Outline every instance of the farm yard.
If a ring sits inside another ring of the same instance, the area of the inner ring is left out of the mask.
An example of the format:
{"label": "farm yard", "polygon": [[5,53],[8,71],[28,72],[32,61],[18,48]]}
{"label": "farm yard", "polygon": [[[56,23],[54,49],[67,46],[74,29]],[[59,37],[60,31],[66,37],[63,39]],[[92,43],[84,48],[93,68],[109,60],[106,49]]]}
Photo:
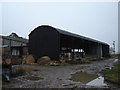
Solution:
{"label": "farm yard", "polygon": [[112,88],[116,90],[120,89],[119,88],[118,85],[114,85],[104,80],[104,73],[103,75],[104,70],[109,69],[118,64],[118,59],[114,58],[112,58],[110,59],[101,60],[97,61],[93,61],[89,63],[85,64],[75,64],[69,65],[71,64],[65,65],[57,65],[59,66],[52,65],[54,66],[46,65],[29,64],[17,65],[13,65],[12,68],[12,74],[11,81],[9,82],[3,82],[2,84],[2,88]]}
{"label": "farm yard", "polygon": [[119,2],[86,2],[75,2],[69,3],[69,0],[62,2],[50,2],[52,3],[44,2],[31,2],[33,3],[25,2],[19,2],[4,3],[6,2],[0,3],[0,7],[1,15],[5,17],[1,18],[1,23],[0,23],[2,31],[0,35],[0,90],[19,89],[44,89],[57,90],[61,89],[76,90],[87,90],[85,89],[92,90],[120,90],[120,61],[119,57],[120,53],[120,44],[118,38],[118,22],[118,16],[120,16],[120,13],[118,13],[120,4]]}

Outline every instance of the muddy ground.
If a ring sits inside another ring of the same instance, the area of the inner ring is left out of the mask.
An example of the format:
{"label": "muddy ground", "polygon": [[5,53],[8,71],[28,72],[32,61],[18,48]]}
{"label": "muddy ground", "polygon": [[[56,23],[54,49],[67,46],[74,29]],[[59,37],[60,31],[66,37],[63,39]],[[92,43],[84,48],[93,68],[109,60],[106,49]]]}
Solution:
{"label": "muddy ground", "polygon": [[[118,63],[117,60],[118,59],[108,59],[106,60],[98,61],[94,61],[89,64],[78,64],[74,65],[60,66],[48,66],[32,65],[15,65],[12,67],[13,69],[22,67],[23,68],[31,68],[35,70],[36,71],[27,72],[25,75],[12,78],[11,77],[11,81],[9,83],[5,82],[3,82],[3,88],[113,88],[120,89],[118,88],[120,87],[109,84],[106,85],[108,86],[89,86],[84,83],[80,82],[77,82],[70,80],[72,74],[75,74],[77,72],[85,72],[89,74],[94,74],[98,76],[103,76],[102,71],[103,73],[103,70],[107,69],[113,66]],[[31,77],[38,77],[34,79],[32,79],[28,78]]]}

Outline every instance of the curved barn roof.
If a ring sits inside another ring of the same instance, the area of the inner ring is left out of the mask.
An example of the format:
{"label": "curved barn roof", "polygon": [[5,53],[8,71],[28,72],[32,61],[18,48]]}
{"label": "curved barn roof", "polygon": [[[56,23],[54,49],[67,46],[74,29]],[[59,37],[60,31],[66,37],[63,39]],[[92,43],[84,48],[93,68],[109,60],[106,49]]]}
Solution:
{"label": "curved barn roof", "polygon": [[78,38],[79,38],[90,41],[103,44],[109,45],[108,44],[97,40],[93,39],[80,35],[69,32],[61,30],[61,29],[56,28],[57,31],[62,34],[72,36]]}
{"label": "curved barn roof", "polygon": [[[63,30],[56,28],[53,27],[48,25],[42,25],[36,28],[36,29],[40,27],[48,27],[52,28],[56,30],[61,34],[62,34],[74,37],[82,39],[89,41],[90,41],[103,44],[108,45],[108,44],[97,40],[93,39],[80,35],[76,34]],[[35,29],[29,34],[29,35],[33,32],[34,32]]]}

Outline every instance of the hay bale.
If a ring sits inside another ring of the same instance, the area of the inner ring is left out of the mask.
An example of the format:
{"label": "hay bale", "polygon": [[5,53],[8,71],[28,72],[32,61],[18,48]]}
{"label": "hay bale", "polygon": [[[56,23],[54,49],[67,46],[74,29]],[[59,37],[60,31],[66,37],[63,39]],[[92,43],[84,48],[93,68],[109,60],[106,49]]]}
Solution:
{"label": "hay bale", "polygon": [[8,58],[5,60],[6,64],[11,64],[11,58]]}
{"label": "hay bale", "polygon": [[34,59],[33,55],[28,55],[26,58],[26,64],[30,64],[35,62],[35,57]]}
{"label": "hay bale", "polygon": [[17,64],[21,64],[22,62],[22,58],[18,58],[17,60]]}
{"label": "hay bale", "polygon": [[17,64],[17,57],[12,57],[11,61],[13,65],[14,64]]}
{"label": "hay bale", "polygon": [[50,57],[48,56],[44,56],[39,59],[42,60],[51,61]]}
{"label": "hay bale", "polygon": [[22,63],[22,58],[21,58],[17,56],[13,56],[11,59],[12,64],[17,64],[17,65]]}
{"label": "hay bale", "polygon": [[37,63],[40,65],[46,65],[50,64],[50,62],[51,60],[49,56],[44,56],[40,58],[37,60]]}

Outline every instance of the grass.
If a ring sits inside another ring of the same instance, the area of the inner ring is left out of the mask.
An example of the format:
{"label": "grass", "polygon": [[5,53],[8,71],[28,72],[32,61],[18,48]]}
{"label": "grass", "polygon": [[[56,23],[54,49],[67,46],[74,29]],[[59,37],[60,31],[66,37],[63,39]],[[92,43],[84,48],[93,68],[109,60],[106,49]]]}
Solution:
{"label": "grass", "polygon": [[73,76],[69,79],[74,81],[77,82],[81,82],[86,84],[87,83],[97,78],[98,76],[91,74],[90,74],[83,72],[79,72],[71,75]]}
{"label": "grass", "polygon": [[110,70],[106,70],[104,73],[105,80],[110,82],[115,83],[120,85],[120,64],[117,65]]}
{"label": "grass", "polygon": [[118,58],[120,55],[118,54],[114,54],[116,55],[111,55],[111,58]]}

